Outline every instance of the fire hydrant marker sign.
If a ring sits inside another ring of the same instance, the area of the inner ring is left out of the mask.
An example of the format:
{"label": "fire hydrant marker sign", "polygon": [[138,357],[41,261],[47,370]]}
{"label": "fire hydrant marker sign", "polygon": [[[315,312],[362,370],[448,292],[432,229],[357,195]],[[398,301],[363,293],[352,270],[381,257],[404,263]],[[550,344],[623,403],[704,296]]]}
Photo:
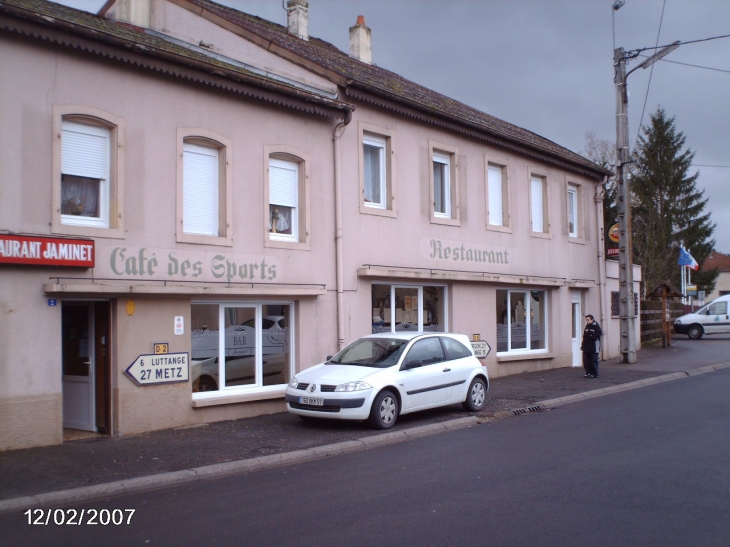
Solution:
{"label": "fire hydrant marker sign", "polygon": [[126,374],[136,382],[139,386],[161,384],[166,383],[185,382],[189,381],[189,353],[169,353],[167,354],[151,354],[139,355],[135,361],[125,370]]}

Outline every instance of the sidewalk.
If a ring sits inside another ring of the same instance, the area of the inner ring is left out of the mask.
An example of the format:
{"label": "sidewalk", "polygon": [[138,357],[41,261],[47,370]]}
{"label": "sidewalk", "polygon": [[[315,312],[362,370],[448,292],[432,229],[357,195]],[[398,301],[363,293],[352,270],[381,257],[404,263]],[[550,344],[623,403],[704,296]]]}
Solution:
{"label": "sidewalk", "polygon": [[600,363],[600,379],[585,379],[582,368],[565,368],[497,378],[491,381],[485,409],[476,416],[457,405],[401,417],[394,428],[385,433],[369,429],[366,424],[336,421],[304,422],[286,412],[243,419],[161,431],[120,438],[101,437],[67,442],[62,445],[4,452],[0,456],[0,514],[33,506],[68,503],[172,484],[221,476],[353,451],[464,427],[512,415],[512,411],[537,406],[543,401],[547,407],[583,398],[585,392],[594,392],[591,396],[604,394],[603,390],[617,385],[608,392],[639,387],[639,382],[654,378],[651,382],[685,377],[691,373],[714,371],[708,365],[730,365],[730,336],[693,341],[681,338],[675,340],[670,348],[649,347],[639,352],[637,365],[623,365],[616,359]]}

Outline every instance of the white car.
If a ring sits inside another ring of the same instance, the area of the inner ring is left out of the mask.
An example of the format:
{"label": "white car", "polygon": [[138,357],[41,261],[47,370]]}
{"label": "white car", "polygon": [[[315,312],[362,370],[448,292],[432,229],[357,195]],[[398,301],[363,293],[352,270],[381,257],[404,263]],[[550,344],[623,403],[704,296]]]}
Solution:
{"label": "white car", "polygon": [[724,295],[709,303],[693,313],[687,314],[680,317],[674,322],[674,331],[678,334],[687,334],[689,338],[696,339],[700,339],[703,335],[718,334],[726,334],[730,333],[730,295]]}
{"label": "white car", "polygon": [[373,427],[383,430],[392,427],[399,415],[436,407],[462,403],[465,409],[474,412],[483,409],[489,384],[487,370],[475,356],[467,336],[458,334],[411,332],[398,332],[368,335],[357,340],[323,363],[297,373],[288,385],[285,396],[288,411],[303,418],[328,418],[358,420],[368,420]]}

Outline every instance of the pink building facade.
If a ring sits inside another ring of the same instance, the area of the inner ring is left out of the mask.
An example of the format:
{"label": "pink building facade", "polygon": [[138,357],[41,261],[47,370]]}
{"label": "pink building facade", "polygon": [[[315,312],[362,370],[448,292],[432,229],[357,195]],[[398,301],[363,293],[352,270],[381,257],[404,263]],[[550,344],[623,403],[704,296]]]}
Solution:
{"label": "pink building facade", "polygon": [[370,63],[370,35],[363,22],[352,27],[350,55],[307,35],[307,2],[290,0],[290,29],[202,0],[116,0],[96,16],[40,0],[10,0],[0,5],[0,68],[3,74],[0,116],[0,311],[3,317],[0,333],[0,449],[61,443],[65,427],[119,436],[284,410],[283,390],[294,373],[319,362],[359,335],[387,330],[436,330],[465,333],[491,345],[485,363],[492,377],[580,364],[579,341],[585,312],[610,318],[602,240],[601,168],[552,142],[421,87]]}

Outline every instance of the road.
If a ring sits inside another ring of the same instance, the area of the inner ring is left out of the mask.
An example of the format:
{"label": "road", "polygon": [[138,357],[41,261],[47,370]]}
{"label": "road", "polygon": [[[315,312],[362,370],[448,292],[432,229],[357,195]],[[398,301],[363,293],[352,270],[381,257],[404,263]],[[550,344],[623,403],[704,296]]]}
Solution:
{"label": "road", "polygon": [[730,369],[723,370],[477,426],[469,429],[324,460],[80,505],[76,510],[136,509],[128,525],[82,525],[28,524],[26,514],[0,518],[2,545],[115,545],[388,546],[440,545],[553,546],[730,546]]}

